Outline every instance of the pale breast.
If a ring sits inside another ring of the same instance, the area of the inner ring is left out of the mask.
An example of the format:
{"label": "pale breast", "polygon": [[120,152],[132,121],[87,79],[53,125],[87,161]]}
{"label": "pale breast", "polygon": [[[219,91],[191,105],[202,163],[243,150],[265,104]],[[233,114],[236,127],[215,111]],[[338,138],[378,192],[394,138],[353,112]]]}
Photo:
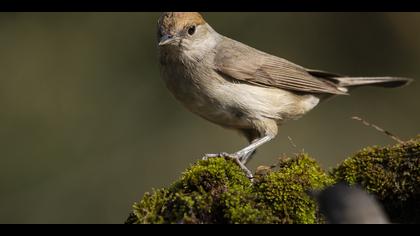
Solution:
{"label": "pale breast", "polygon": [[297,119],[315,107],[319,101],[317,97],[310,95],[300,95],[286,90],[275,88],[262,87],[230,80],[222,76],[209,67],[202,67],[192,66],[188,68],[181,64],[171,64],[162,67],[162,76],[165,81],[168,88],[179,101],[192,112],[210,121],[223,126],[241,129],[246,128],[252,128],[255,120],[267,119],[267,118],[275,120],[279,123],[292,119]]}
{"label": "pale breast", "polygon": [[228,84],[223,85],[223,82],[219,81],[216,74],[212,76],[210,80],[201,78],[203,76],[195,75],[193,73],[186,75],[172,67],[162,69],[162,76],[168,88],[172,93],[176,99],[192,112],[214,123],[224,126],[233,127],[250,127],[249,121],[244,120],[245,116],[234,101],[228,101],[224,98],[226,90],[222,89]]}
{"label": "pale breast", "polygon": [[268,118],[276,120],[280,123],[292,119],[297,119],[312,109],[318,104],[319,100],[317,97],[310,95],[299,95],[282,89],[261,87],[243,83],[236,83],[228,82],[221,86],[218,84],[213,84],[213,86],[210,90],[213,97],[217,98],[221,104],[226,104],[227,112],[232,112],[236,114],[240,114],[247,119],[255,119]]}

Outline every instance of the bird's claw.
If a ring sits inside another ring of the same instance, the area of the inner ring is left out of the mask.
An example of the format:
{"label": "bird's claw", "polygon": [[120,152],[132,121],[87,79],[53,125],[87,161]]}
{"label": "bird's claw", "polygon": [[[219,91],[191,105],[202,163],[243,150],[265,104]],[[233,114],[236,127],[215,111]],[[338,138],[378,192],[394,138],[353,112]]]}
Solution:
{"label": "bird's claw", "polygon": [[211,158],[215,158],[220,157],[227,159],[230,159],[236,162],[245,173],[247,177],[251,180],[252,183],[253,179],[253,175],[251,171],[241,162],[240,157],[240,156],[235,153],[236,154],[225,153],[227,152],[221,152],[223,153],[211,154],[205,154],[202,159],[203,160],[207,160]]}
{"label": "bird's claw", "polygon": [[202,159],[203,160],[207,160],[211,158],[217,158],[219,157],[233,159],[239,159],[239,157],[234,154],[231,154],[224,152],[220,153],[212,154],[205,154]]}

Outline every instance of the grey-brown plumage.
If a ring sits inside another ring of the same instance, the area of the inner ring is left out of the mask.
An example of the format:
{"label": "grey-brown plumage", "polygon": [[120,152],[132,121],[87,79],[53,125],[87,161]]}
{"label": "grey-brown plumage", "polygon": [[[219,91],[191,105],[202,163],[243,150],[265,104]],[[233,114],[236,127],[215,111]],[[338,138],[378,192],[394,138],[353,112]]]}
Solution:
{"label": "grey-brown plumage", "polygon": [[222,53],[217,53],[214,62],[217,70],[222,74],[232,78],[238,80],[261,86],[273,87],[300,92],[341,95],[347,94],[347,87],[354,87],[367,85],[385,87],[399,87],[404,85],[411,81],[411,79],[398,77],[351,77],[323,71],[307,69],[284,59],[265,53],[233,40],[226,38],[216,48],[217,52],[224,52]]}
{"label": "grey-brown plumage", "polygon": [[[308,112],[326,98],[337,95],[347,95],[350,88],[369,85],[388,87],[397,87],[409,83],[411,79],[395,77],[350,77],[322,71],[308,69],[276,56],[268,54],[226,37],[219,34],[196,12],[167,12],[162,14],[158,22],[158,32],[159,54],[162,76],[168,88],[176,98],[192,112],[212,122],[227,128],[238,130],[249,140],[250,145],[233,154],[224,154],[240,161],[241,165],[245,165],[257,147],[271,140],[277,135],[278,126],[289,120],[299,118]],[[219,154],[209,154],[205,157],[219,156]]]}
{"label": "grey-brown plumage", "polygon": [[214,61],[216,70],[223,75],[227,76],[235,80],[246,82],[258,86],[273,87],[293,91],[313,93],[346,94],[346,92],[339,89],[337,85],[331,82],[314,77],[304,68],[286,60],[254,49],[231,39],[225,38],[216,48],[216,55]]}

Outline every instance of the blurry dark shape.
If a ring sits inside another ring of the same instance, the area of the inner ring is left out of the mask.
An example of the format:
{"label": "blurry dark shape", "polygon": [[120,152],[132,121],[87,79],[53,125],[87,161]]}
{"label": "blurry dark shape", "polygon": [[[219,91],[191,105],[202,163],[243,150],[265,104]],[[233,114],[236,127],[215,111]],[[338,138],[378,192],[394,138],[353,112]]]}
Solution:
{"label": "blurry dark shape", "polygon": [[328,223],[335,224],[385,224],[390,223],[387,216],[383,210],[379,202],[372,196],[357,186],[353,186],[351,187],[344,183],[340,183],[330,187],[329,187],[319,192],[314,192],[310,194],[318,200],[320,211],[326,218]]}

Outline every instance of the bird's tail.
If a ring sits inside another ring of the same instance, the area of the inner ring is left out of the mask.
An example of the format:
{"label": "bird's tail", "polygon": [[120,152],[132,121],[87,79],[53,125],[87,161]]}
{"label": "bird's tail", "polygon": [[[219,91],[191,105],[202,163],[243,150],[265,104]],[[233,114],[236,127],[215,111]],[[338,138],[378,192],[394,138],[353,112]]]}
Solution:
{"label": "bird's tail", "polygon": [[387,77],[353,77],[345,76],[329,72],[318,70],[307,69],[308,73],[314,76],[331,82],[340,88],[344,90],[347,88],[352,88],[362,86],[373,86],[391,88],[399,87],[407,85],[414,80],[410,78],[398,77],[385,76]]}
{"label": "bird's tail", "polygon": [[413,81],[413,80],[409,78],[397,77],[336,77],[331,79],[336,81],[336,82],[339,87],[350,87],[369,86],[373,86],[391,88],[399,87],[407,85]]}

